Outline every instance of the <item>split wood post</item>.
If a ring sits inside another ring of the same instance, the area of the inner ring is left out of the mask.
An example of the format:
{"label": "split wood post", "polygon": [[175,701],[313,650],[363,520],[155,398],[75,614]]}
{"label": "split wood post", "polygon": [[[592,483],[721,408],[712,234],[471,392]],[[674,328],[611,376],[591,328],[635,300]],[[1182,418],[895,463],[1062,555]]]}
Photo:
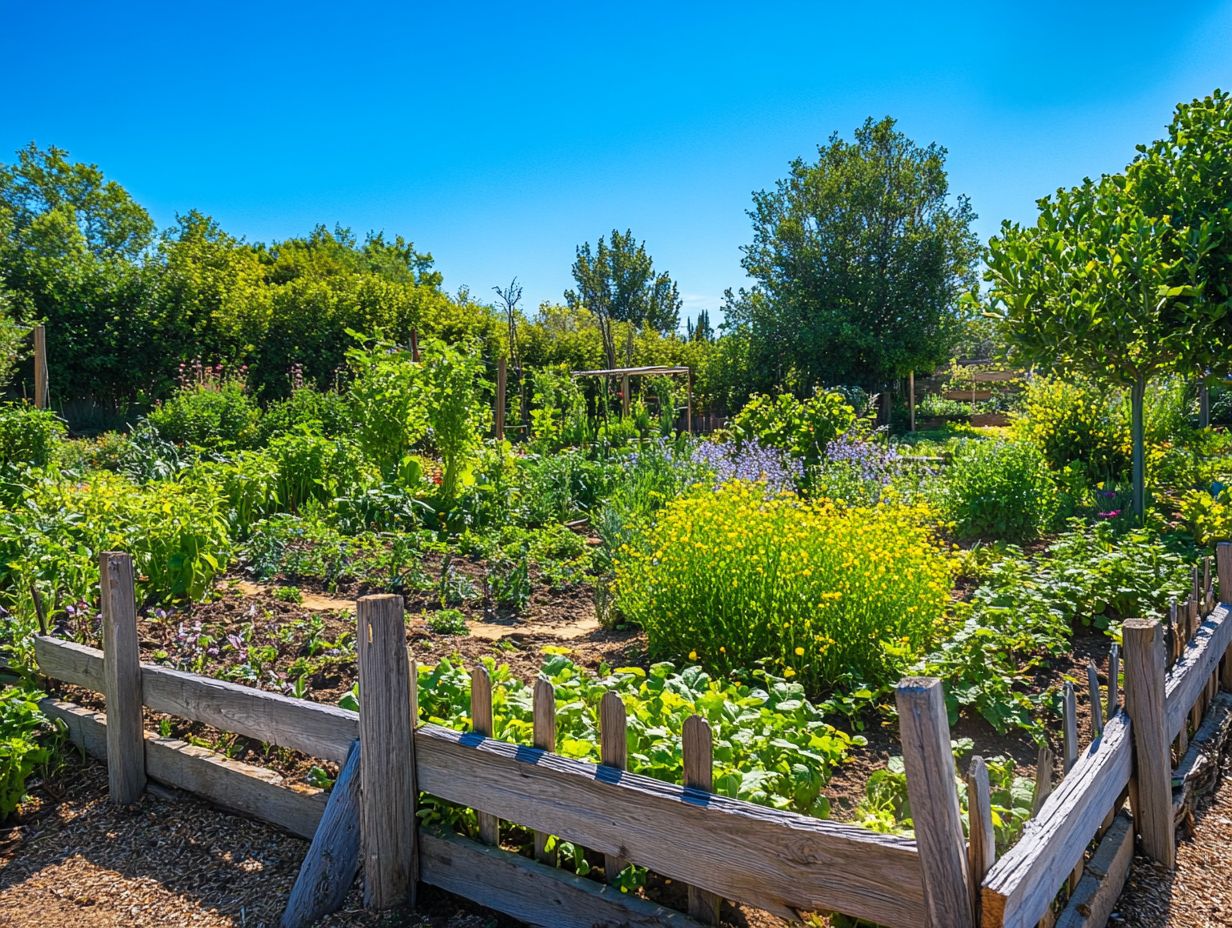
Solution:
{"label": "split wood post", "polygon": [[[1228,603],[1232,598],[1232,543],[1226,542],[1220,542],[1216,547],[1216,569],[1218,584],[1217,602]],[[1224,654],[1221,680],[1223,689],[1232,691],[1232,651]]]}
{"label": "split wood post", "polygon": [[1204,557],[1203,562],[1203,610],[1207,615],[1214,608],[1214,604],[1212,582],[1212,559],[1209,555]]}
{"label": "split wood post", "polygon": [[1076,710],[1076,698],[1073,684],[1067,681],[1064,685],[1063,692],[1063,749],[1064,753],[1063,768],[1065,774],[1069,772],[1077,761],[1078,751],[1078,744]]}
{"label": "split wood post", "polygon": [[[548,679],[540,678],[536,681],[533,696],[533,738],[535,747],[550,752],[555,751],[556,741],[555,701],[554,687]],[[534,857],[544,864],[556,865],[556,854],[547,851],[546,846],[549,835],[545,833],[534,832]]]}
{"label": "split wood post", "polygon": [[506,410],[507,369],[505,357],[500,357],[497,362],[496,402],[494,420],[496,438],[501,441],[504,437]]}
{"label": "split wood post", "polygon": [[948,721],[941,681],[930,677],[904,678],[895,689],[899,716],[900,734],[909,800],[914,820],[916,841],[919,848],[926,907],[931,928],[973,928],[973,898],[958,796],[955,786],[955,772]]}
{"label": "split wood post", "polygon": [[1165,676],[1161,630],[1157,620],[1127,619],[1122,626],[1126,670],[1125,681],[1126,710],[1131,718],[1135,760],[1134,774],[1137,802],[1134,812],[1134,820],[1145,852],[1168,869],[1174,867],[1176,858],[1175,835],[1172,811],[1171,768],[1165,708]]}
{"label": "split wood post", "polygon": [[630,376],[624,373],[621,380],[621,403],[622,417],[627,418],[630,412]]}
{"label": "split wood post", "polygon": [[[603,697],[600,706],[600,744],[602,764],[622,770],[627,767],[627,720],[625,707],[619,694],[609,690]],[[623,856],[606,854],[604,866],[606,878],[609,883],[616,883],[619,874],[629,862]]]}
{"label": "split wood post", "polygon": [[693,435],[693,373],[690,367],[687,374],[686,416],[686,427],[688,434]]}
{"label": "split wood post", "polygon": [[[1193,640],[1201,621],[1197,596],[1195,594],[1190,597],[1188,604],[1188,632],[1187,643]],[[1190,709],[1190,721],[1196,734],[1206,710],[1205,691],[1202,691]],[[1196,567],[1194,571],[1195,586],[1197,582],[1197,572]]]}
{"label": "split wood post", "polygon": [[420,359],[420,355],[418,343],[418,336],[417,329],[412,329],[410,333],[410,342],[413,362],[419,363]]}
{"label": "split wood post", "polygon": [[1203,429],[1210,427],[1210,401],[1209,386],[1204,383],[1199,386],[1199,427]]}
{"label": "split wood post", "polygon": [[49,409],[49,385],[45,327],[42,323],[34,326],[32,336],[33,341],[34,385],[34,401],[37,409]]}
{"label": "split wood post", "polygon": [[[703,718],[693,714],[683,723],[682,744],[684,775],[684,786],[709,792],[713,789],[713,745],[711,728]],[[694,886],[688,886],[688,915],[709,924],[719,924],[722,901],[720,896]]]}
{"label": "split wood post", "polygon": [[1093,740],[1097,737],[1104,727],[1103,706],[1098,678],[1098,671],[1093,661],[1088,661],[1087,670],[1091,717],[1091,736]]}
{"label": "split wood post", "polygon": [[1117,644],[1113,642],[1109,655],[1109,664],[1107,714],[1108,720],[1117,714],[1119,706],[1119,679],[1120,671],[1119,648]]}
{"label": "split wood post", "polygon": [[[493,736],[493,718],[491,680],[486,668],[477,665],[471,672],[471,697],[470,704],[472,723],[472,731],[487,738]],[[477,810],[477,822],[480,842],[493,846],[499,845],[499,818],[489,813]]]}
{"label": "split wood post", "polygon": [[142,688],[132,559],[128,553],[107,552],[100,555],[100,586],[103,620],[103,666],[107,724],[106,729],[109,796],[114,803],[125,805],[138,801],[146,785],[142,704]]}
{"label": "split wood post", "polygon": [[358,632],[361,835],[365,907],[386,909],[408,899],[414,905],[418,872],[416,829],[416,792],[409,667],[405,644],[404,603],[400,595],[363,596],[357,603]]}
{"label": "split wood post", "polygon": [[976,910],[975,915],[979,921],[980,885],[996,860],[995,832],[992,821],[989,774],[983,757],[977,755],[972,759],[966,778],[969,814],[968,829],[969,833],[968,860],[972,893]]}

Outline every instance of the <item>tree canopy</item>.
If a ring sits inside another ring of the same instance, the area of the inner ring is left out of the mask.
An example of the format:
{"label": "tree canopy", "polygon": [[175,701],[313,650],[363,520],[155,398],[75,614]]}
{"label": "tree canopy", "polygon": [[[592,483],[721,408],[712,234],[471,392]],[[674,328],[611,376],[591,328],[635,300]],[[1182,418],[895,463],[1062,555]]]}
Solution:
{"label": "tree canopy", "polygon": [[947,358],[959,327],[958,299],[973,282],[979,247],[970,226],[975,216],[966,197],[950,199],[944,148],[934,144],[922,148],[897,129],[892,117],[877,121],[867,119],[850,142],[835,135],[819,149],[817,162],[792,161],[789,175],[773,188],[753,195],[753,242],[744,249],[743,267],[758,285],[729,306],[729,321],[747,330],[754,369],[801,392],[819,384],[851,383],[875,391],[915,370],[931,368]]}

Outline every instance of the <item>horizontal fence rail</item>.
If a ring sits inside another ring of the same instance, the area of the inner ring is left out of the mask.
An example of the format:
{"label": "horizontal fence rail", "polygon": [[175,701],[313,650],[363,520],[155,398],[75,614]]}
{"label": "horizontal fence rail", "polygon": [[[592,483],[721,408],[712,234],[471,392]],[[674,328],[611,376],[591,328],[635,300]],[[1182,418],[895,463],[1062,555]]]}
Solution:
{"label": "horizontal fence rail", "polygon": [[[838,911],[895,928],[917,926],[924,905],[919,854],[912,840],[772,809],[694,789],[434,725],[420,725],[414,735],[417,786],[425,792],[601,852],[615,854],[662,875],[786,917],[812,910]],[[344,759],[359,730],[357,713],[148,664],[141,664],[142,700],[149,708],[327,759]],[[97,649],[40,635],[34,643],[41,673],[64,682],[100,692],[103,679],[103,653]],[[287,829],[305,836],[306,819],[324,806],[316,799],[308,813],[301,800],[290,800]],[[153,763],[146,768],[155,779],[182,787],[188,774],[178,767],[170,778],[160,775],[166,766]],[[230,808],[214,776],[201,794]],[[153,744],[170,741],[146,735],[147,761]],[[197,764],[188,764],[195,783],[202,780]],[[259,813],[261,802],[239,810]]]}

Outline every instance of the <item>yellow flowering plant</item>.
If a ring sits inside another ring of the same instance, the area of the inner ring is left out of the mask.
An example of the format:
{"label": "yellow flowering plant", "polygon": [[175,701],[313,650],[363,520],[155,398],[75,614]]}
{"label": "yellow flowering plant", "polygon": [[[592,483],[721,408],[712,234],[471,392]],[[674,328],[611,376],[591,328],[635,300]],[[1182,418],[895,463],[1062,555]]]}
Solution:
{"label": "yellow flowering plant", "polygon": [[926,506],[889,502],[873,507],[849,507],[826,500],[804,500],[789,494],[767,500],[760,485],[734,482],[714,491],[698,491],[668,504],[639,546],[626,546],[617,560],[617,602],[623,615],[645,628],[652,658],[693,656],[713,672],[726,673],[760,665],[802,683],[810,692],[820,692],[852,677],[874,684],[889,682],[924,651],[949,603],[957,562],[937,534],[935,514]]}

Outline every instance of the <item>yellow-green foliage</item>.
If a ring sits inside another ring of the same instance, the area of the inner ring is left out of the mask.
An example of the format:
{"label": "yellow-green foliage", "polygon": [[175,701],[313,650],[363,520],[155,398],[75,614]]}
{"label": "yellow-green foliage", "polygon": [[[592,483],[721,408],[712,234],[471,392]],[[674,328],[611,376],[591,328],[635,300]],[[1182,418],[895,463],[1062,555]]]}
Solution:
{"label": "yellow-green foliage", "polygon": [[1054,469],[1061,470],[1073,462],[1082,462],[1093,480],[1123,473],[1128,465],[1129,448],[1127,431],[1123,430],[1103,391],[1085,382],[1068,383],[1056,378],[1038,377],[1030,381],[1026,389],[1021,414],[1015,418],[1013,425],[1015,437],[1036,445]]}
{"label": "yellow-green foliage", "polygon": [[732,482],[716,492],[702,491],[669,503],[641,547],[626,547],[617,565],[617,604],[625,616],[646,628],[652,656],[696,659],[715,672],[749,668],[761,661],[772,672],[798,677],[811,691],[819,691],[850,675],[871,683],[888,682],[927,647],[950,596],[956,561],[936,535],[933,513],[925,506],[888,503],[873,507],[849,508],[826,501],[806,501],[787,495],[767,500],[761,485]]}
{"label": "yellow-green foliage", "polygon": [[1195,542],[1201,546],[1207,546],[1232,538],[1232,506],[1229,502],[1227,492],[1222,492],[1217,496],[1206,490],[1191,490],[1181,498],[1179,508],[1181,521],[1192,534]]}

